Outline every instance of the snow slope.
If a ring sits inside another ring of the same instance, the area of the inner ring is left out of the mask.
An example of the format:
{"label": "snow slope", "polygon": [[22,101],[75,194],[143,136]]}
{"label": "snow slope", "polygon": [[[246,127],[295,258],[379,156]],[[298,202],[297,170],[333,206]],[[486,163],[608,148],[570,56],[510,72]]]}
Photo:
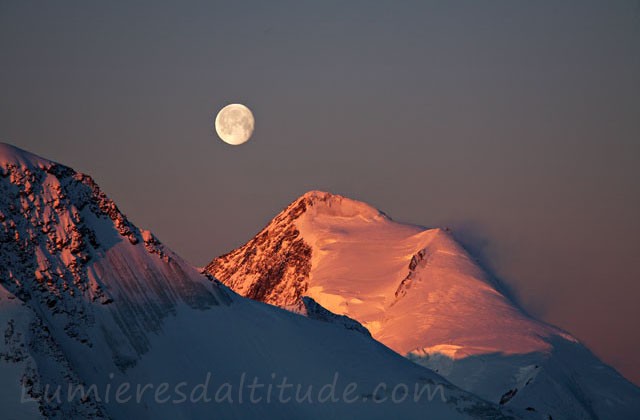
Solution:
{"label": "snow slope", "polygon": [[[209,276],[202,275],[159,242],[151,233],[136,228],[88,176],[6,144],[0,144],[0,333],[0,374],[2,417],[11,419],[52,418],[66,419],[87,418],[141,419],[256,418],[505,418],[512,413],[453,386],[438,375],[403,358],[372,339],[351,320],[332,316],[309,300],[303,308],[317,320],[240,297]],[[302,387],[302,400],[298,403],[291,388],[282,400],[268,397],[286,377],[286,383]],[[342,396],[352,382],[356,384],[346,399],[319,401],[323,396]],[[252,403],[247,385],[256,378],[261,384]],[[414,402],[415,390],[429,390]],[[305,398],[309,386],[313,387],[312,402]],[[73,391],[78,387],[84,387],[86,395]]]}
{"label": "snow slope", "polygon": [[603,364],[569,334],[525,315],[502,293],[492,280],[447,231],[397,223],[378,210],[364,203],[324,192],[312,191],[293,202],[247,244],[212,261],[205,269],[242,295],[285,308],[292,307],[306,295],[330,311],[357,320],[370,331],[373,337],[419,364],[432,368],[459,386],[494,402],[554,418],[633,418],[640,409],[640,391],[609,367]]}

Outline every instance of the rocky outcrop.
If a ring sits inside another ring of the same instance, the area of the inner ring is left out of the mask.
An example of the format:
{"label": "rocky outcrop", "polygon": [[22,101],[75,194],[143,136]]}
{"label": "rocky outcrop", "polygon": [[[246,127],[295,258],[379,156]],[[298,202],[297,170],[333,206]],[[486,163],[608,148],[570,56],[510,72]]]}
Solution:
{"label": "rocky outcrop", "polygon": [[347,329],[356,331],[370,337],[371,335],[369,331],[357,321],[344,315],[337,315],[323,307],[310,297],[304,295],[299,301],[299,303],[290,307],[285,307],[285,309],[298,313],[312,319],[340,325]]}
{"label": "rocky outcrop", "polygon": [[237,292],[252,299],[279,306],[296,306],[307,290],[307,279],[311,269],[311,248],[302,238],[294,222],[309,206],[313,205],[313,197],[304,197],[289,206],[245,245],[215,259],[204,268],[204,272],[212,275]]}

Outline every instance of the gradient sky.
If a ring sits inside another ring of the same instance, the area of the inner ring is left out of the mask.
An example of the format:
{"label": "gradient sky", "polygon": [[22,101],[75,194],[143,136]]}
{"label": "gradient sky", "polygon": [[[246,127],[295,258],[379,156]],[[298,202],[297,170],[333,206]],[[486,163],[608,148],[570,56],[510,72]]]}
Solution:
{"label": "gradient sky", "polygon": [[[640,3],[636,1],[259,1],[0,1],[0,139],[91,174],[137,225],[150,229],[176,251],[198,266],[248,240],[284,206],[309,189],[326,190],[369,202],[398,220],[429,226],[445,225],[511,287],[526,310],[573,333],[628,377],[640,384],[640,133]],[[236,148],[223,144],[212,132],[214,113],[229,102],[246,103],[256,114],[256,131],[251,142]]]}

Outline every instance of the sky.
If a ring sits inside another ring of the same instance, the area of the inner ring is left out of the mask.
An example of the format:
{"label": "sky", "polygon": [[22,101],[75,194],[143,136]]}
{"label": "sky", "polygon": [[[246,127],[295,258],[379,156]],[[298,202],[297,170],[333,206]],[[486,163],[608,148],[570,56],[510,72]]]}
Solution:
{"label": "sky", "polygon": [[[571,332],[607,362],[640,385],[640,159],[640,1],[257,1],[12,1],[0,0],[0,139],[90,174],[136,225],[147,228],[193,264],[200,265],[246,242],[288,203],[310,189],[326,190],[370,203],[397,220],[431,227],[446,226],[511,289],[528,312]],[[251,141],[235,148],[219,141],[212,128],[217,110],[235,101],[251,107],[257,126]]]}

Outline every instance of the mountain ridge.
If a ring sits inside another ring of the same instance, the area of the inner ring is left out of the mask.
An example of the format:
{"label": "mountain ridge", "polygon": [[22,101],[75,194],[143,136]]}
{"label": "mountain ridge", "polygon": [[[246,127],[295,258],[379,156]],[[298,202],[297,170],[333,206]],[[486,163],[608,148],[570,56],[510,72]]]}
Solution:
{"label": "mountain ridge", "polygon": [[[315,320],[241,297],[210,276],[202,275],[148,232],[135,227],[89,176],[6,144],[0,147],[0,327],[5,339],[0,341],[0,400],[4,416],[21,419],[114,418],[248,418],[352,418],[358,414],[370,418],[421,418],[427,413],[437,418],[479,418],[482,413],[499,418],[511,418],[512,413],[455,387],[434,372],[412,364],[357,330],[357,324],[333,316],[310,304]],[[182,384],[206,386],[212,373],[216,383],[242,389],[243,379],[260,378],[263,384],[274,378],[286,377],[290,383],[311,386],[316,390],[334,380],[334,373],[340,374],[340,390],[351,380],[357,383],[359,405],[340,400],[332,404],[288,404],[280,400],[241,404],[214,400],[194,402],[166,403],[157,398],[159,388],[169,384],[176,399]],[[386,395],[374,391],[378,382],[441,386],[444,398],[399,404],[381,401]],[[154,391],[135,395],[125,403],[108,393],[126,383],[132,388],[149,385]],[[71,392],[80,385],[88,394]]]}

